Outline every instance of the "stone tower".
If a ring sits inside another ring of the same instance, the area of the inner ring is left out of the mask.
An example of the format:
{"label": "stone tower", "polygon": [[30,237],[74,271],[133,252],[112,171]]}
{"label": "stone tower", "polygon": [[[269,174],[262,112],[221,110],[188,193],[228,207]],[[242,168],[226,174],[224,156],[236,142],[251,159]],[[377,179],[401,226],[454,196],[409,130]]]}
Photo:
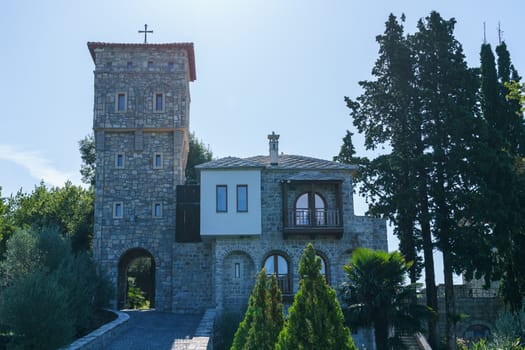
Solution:
{"label": "stone tower", "polygon": [[89,42],[88,47],[95,64],[94,79],[94,115],[93,124],[96,148],[96,169],[94,243],[93,249],[95,257],[108,272],[117,289],[115,307],[121,307],[125,297],[127,268],[131,261],[138,257],[151,258],[151,284],[152,302],[158,310],[172,310],[173,256],[176,249],[175,234],[176,186],[184,183],[184,172],[187,160],[190,94],[189,83],[196,79],[193,43],[145,44],[133,44]]}

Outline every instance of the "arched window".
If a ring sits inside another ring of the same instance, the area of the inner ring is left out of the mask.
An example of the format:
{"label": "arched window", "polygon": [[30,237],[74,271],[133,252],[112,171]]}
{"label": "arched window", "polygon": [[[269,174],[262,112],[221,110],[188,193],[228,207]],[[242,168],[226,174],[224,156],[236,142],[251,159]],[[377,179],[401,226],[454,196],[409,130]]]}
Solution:
{"label": "arched window", "polygon": [[295,224],[301,226],[314,225],[318,226],[325,225],[326,219],[325,208],[326,208],[324,200],[319,193],[307,192],[300,195],[297,199],[295,203]]}
{"label": "arched window", "polygon": [[289,294],[292,292],[291,285],[291,281],[289,271],[289,265],[287,259],[283,256],[278,254],[274,254],[267,257],[264,264],[265,270],[267,275],[271,275],[275,274],[277,278],[279,288],[283,294]]}
{"label": "arched window", "polygon": [[325,258],[321,255],[317,254],[317,257],[319,257],[321,261],[321,273],[324,277],[327,283],[329,283],[328,272],[327,266]]}

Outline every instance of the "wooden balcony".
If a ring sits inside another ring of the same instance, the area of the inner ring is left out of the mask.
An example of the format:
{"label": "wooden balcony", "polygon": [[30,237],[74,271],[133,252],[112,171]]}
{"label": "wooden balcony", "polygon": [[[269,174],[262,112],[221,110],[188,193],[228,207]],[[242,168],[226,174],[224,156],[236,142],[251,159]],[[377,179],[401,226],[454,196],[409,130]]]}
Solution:
{"label": "wooden balcony", "polygon": [[334,236],[337,238],[341,238],[344,230],[341,213],[339,209],[297,209],[289,209],[285,214],[286,216],[284,222],[284,232],[285,238],[295,235],[310,235],[312,238],[326,236]]}

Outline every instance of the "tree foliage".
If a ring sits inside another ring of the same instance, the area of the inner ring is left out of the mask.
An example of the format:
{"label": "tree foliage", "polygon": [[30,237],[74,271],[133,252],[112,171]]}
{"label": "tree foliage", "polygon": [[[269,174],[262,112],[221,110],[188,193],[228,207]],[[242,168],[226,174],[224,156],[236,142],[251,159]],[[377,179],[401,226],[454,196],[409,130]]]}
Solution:
{"label": "tree foliage", "polygon": [[[394,225],[394,233],[400,238],[400,249],[407,259],[414,262],[410,271],[410,278],[413,283],[418,279],[421,269],[421,262],[417,252],[423,251],[427,300],[427,305],[437,311],[437,292],[434,275],[432,226],[430,212],[431,208],[429,174],[431,160],[427,147],[423,127],[427,122],[422,119],[426,114],[421,110],[422,100],[420,93],[416,52],[428,50],[422,47],[416,47],[415,38],[405,36],[403,26],[394,15],[390,15],[385,25],[385,32],[375,38],[379,44],[379,56],[372,70],[374,80],[358,82],[365,92],[354,100],[345,98],[355,125],[359,132],[364,134],[366,148],[371,150],[386,144],[391,151],[372,160],[362,168],[357,179],[360,185],[360,192],[364,194],[370,206],[370,213],[391,220]],[[437,323],[432,319],[429,323],[429,341],[436,348],[438,340]],[[404,23],[404,15],[400,20]],[[419,24],[424,27],[424,21]]]}
{"label": "tree foliage", "polygon": [[80,172],[82,176],[82,181],[90,186],[94,186],[96,181],[96,152],[94,134],[89,134],[83,139],[78,142],[82,161],[81,166]]}
{"label": "tree foliage", "polygon": [[7,199],[7,210],[1,219],[8,224],[6,231],[12,231],[17,228],[22,229],[32,228],[39,231],[47,227],[56,227],[62,235],[71,238],[72,247],[75,252],[91,250],[94,214],[94,189],[84,189],[79,186],[74,186],[68,181],[64,186],[48,188],[44,183],[40,183],[31,193],[25,193],[21,191]]}
{"label": "tree foliage", "polygon": [[247,311],[236,332],[233,341],[231,350],[254,350],[263,349],[270,350],[274,348],[278,335],[282,328],[284,318],[281,293],[277,285],[277,281],[275,275],[267,277],[264,267],[258,274],[256,283],[250,296]]}
{"label": "tree foliage", "polygon": [[110,283],[100,271],[90,256],[81,252],[74,254],[69,241],[55,228],[47,227],[37,231],[28,229],[16,231],[7,243],[6,258],[0,264],[0,324],[6,329],[14,334],[12,346],[28,349],[54,349],[69,342],[73,336],[81,334],[90,326],[96,310],[107,306],[112,292]]}
{"label": "tree foliage", "polygon": [[321,260],[316,254],[314,247],[310,242],[303,252],[299,264],[300,285],[288,314],[284,327],[279,335],[276,349],[280,350],[303,349],[322,349],[329,350],[356,349],[348,328],[344,326],[344,318],[334,290],[330,288],[321,272]]}
{"label": "tree foliage", "polygon": [[195,166],[212,160],[213,154],[209,147],[205,145],[202,141],[197,138],[194,133],[190,133],[189,138],[189,148],[188,159],[185,172],[186,180],[187,183],[199,181],[197,172]]}
{"label": "tree foliage", "polygon": [[[378,349],[395,349],[399,343],[398,334],[404,332],[411,334],[422,330],[424,321],[428,320],[432,312],[426,307],[417,303],[414,285],[405,285],[405,277],[412,263],[407,263],[401,254],[397,252],[390,253],[362,248],[358,248],[353,253],[349,264],[343,267],[348,278],[342,286],[342,298],[345,304],[345,314],[351,327],[359,328],[373,326],[374,330],[376,345]],[[392,326],[396,332],[395,336],[389,339],[389,330]]]}

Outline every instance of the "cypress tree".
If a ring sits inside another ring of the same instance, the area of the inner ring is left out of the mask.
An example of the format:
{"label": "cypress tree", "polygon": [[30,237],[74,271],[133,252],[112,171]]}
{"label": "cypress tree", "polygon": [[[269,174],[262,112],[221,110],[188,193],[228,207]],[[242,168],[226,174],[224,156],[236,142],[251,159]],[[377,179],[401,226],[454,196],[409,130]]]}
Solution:
{"label": "cypress tree", "polygon": [[455,19],[444,20],[437,12],[433,12],[418,24],[418,30],[413,38],[415,58],[418,70],[417,79],[421,113],[424,117],[422,125],[431,162],[427,174],[432,202],[431,214],[434,234],[437,240],[437,245],[443,254],[445,286],[446,338],[449,349],[455,348],[455,323],[457,319],[455,308],[453,281],[453,273],[461,268],[454,256],[467,253],[457,251],[455,241],[459,232],[457,224],[467,203],[463,192],[465,187],[464,174],[469,170],[465,160],[468,156],[468,150],[472,148],[475,121],[477,82],[474,72],[467,67],[461,45],[453,35]]}
{"label": "cypress tree", "polygon": [[335,291],[328,286],[325,279],[321,273],[321,262],[311,242],[302,254],[299,265],[300,285],[299,289],[295,296],[283,329],[279,335],[276,349],[283,350],[301,349],[308,350],[333,350],[356,349],[348,328],[344,326],[344,318],[339,304],[336,298]]}
{"label": "cypress tree", "polygon": [[[370,205],[370,214],[387,218],[393,222],[395,233],[400,240],[400,250],[408,261],[414,261],[409,273],[412,284],[420,277],[421,261],[417,252],[423,249],[427,305],[437,312],[438,308],[434,268],[429,196],[428,170],[430,161],[426,147],[417,81],[414,56],[415,44],[403,34],[404,29],[392,13],[385,25],[385,32],[376,38],[379,44],[379,56],[371,72],[376,80],[359,82],[365,92],[354,101],[346,97],[347,106],[351,109],[352,120],[359,132],[364,133],[366,148],[373,150],[381,144],[389,144],[392,152],[373,159],[363,167],[358,177],[362,188],[361,193],[365,194]],[[435,319],[429,321],[429,342],[434,348],[438,345],[437,323]]]}
{"label": "cypress tree", "polygon": [[481,80],[480,99],[482,127],[478,148],[473,158],[478,178],[479,190],[473,202],[473,216],[476,226],[484,228],[482,234],[483,240],[477,240],[478,259],[473,259],[467,271],[467,278],[483,276],[488,284],[492,280],[502,280],[501,292],[505,301],[515,310],[520,309],[525,292],[525,272],[520,255],[525,247],[525,226],[522,219],[524,214],[525,194],[523,190],[525,179],[523,172],[522,158],[524,154],[524,135],[523,118],[518,101],[506,98],[509,92],[507,83],[512,79],[520,79],[510,60],[510,55],[504,42],[496,47],[497,59],[497,70],[494,56],[489,44],[482,45],[481,54]]}
{"label": "cypress tree", "polygon": [[231,350],[270,350],[274,349],[275,342],[283,324],[283,310],[281,296],[275,276],[268,279],[264,267],[258,274],[256,283],[250,296],[248,307],[243,320],[240,324],[235,334]]}

